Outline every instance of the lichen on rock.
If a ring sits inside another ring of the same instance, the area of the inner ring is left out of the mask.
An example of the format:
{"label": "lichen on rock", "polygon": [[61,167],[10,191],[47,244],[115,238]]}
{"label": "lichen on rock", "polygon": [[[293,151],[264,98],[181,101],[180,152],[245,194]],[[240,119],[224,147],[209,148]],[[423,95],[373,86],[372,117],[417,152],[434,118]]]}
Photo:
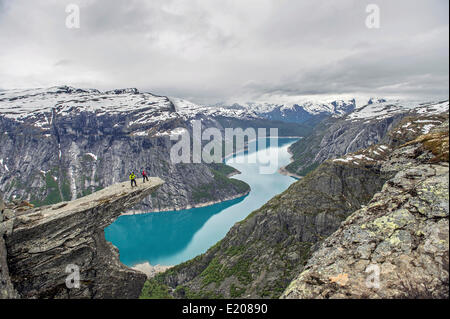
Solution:
{"label": "lichen on rock", "polygon": [[[366,206],[356,211],[343,222],[339,229],[326,239],[309,260],[305,268],[289,286],[283,294],[282,298],[449,298],[449,268],[449,164],[434,149],[442,150],[442,145],[448,144],[448,131],[446,139],[441,137],[446,135],[434,133],[424,135],[398,148],[382,166],[382,170],[388,171],[399,170],[383,187]],[[430,150],[425,144],[431,139],[440,143]],[[345,273],[345,282],[335,278],[343,278]],[[440,160],[436,163],[435,156]]]}

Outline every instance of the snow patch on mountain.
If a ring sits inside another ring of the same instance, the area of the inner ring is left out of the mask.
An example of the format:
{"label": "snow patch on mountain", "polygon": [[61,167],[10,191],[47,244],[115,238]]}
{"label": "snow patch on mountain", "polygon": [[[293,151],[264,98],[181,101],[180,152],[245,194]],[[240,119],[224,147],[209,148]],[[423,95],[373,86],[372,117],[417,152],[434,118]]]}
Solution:
{"label": "snow patch on mountain", "polygon": [[86,153],[86,155],[90,156],[93,160],[97,161],[98,159],[98,158],[95,154],[91,153]]}
{"label": "snow patch on mountain", "polygon": [[0,113],[7,118],[13,119],[19,122],[27,121],[31,123],[36,127],[44,129],[49,129],[52,115],[67,115],[76,113],[87,112],[94,113],[99,116],[107,114],[112,115],[117,114],[139,112],[140,116],[136,123],[139,124],[149,123],[167,120],[170,116],[170,112],[172,105],[168,98],[154,95],[150,93],[140,93],[135,89],[123,89],[103,92],[93,89],[78,89],[66,86],[43,89],[15,90],[4,91],[0,93]]}
{"label": "snow patch on mountain", "polygon": [[346,116],[347,120],[355,121],[366,120],[379,120],[393,116],[395,114],[403,113],[413,111],[418,114],[438,114],[449,110],[449,101],[431,102],[427,102],[416,100],[395,100],[375,99],[371,99],[368,104],[362,107],[358,108],[350,114]]}
{"label": "snow patch on mountain", "polygon": [[352,100],[345,101],[341,100],[336,100],[324,102],[318,101],[302,101],[302,99],[285,103],[282,98],[278,103],[262,102],[254,102],[236,103],[227,107],[231,109],[241,109],[253,112],[258,115],[265,114],[278,110],[282,113],[290,111],[296,111],[297,108],[300,108],[312,115],[326,114],[333,115],[343,115],[348,113],[347,105],[354,105],[356,101]]}
{"label": "snow patch on mountain", "polygon": [[[134,88],[119,89],[102,92],[96,89],[81,89],[67,86],[58,87],[0,91],[0,116],[22,123],[26,123],[47,132],[51,131],[53,118],[57,116],[68,116],[85,112],[93,113],[98,117],[109,115],[116,115],[122,119],[126,119],[119,123],[114,123],[114,127],[125,126],[131,129],[130,134],[137,136],[147,136],[150,128],[175,119],[180,119],[188,123],[195,119],[206,117],[212,118],[219,117],[226,117],[251,120],[258,119],[303,123],[328,116],[337,117],[344,117],[348,120],[354,121],[380,119],[389,117],[393,114],[415,109],[417,113],[439,113],[448,108],[448,101],[434,102],[429,102],[379,98],[368,98],[345,96],[341,95],[336,98],[328,97],[302,96],[266,95],[251,102],[238,101],[234,104],[209,106],[197,104],[181,98],[160,96],[149,93],[142,93]],[[163,135],[170,135],[174,133],[169,130],[158,128],[157,132],[149,132],[154,135],[159,132]]]}

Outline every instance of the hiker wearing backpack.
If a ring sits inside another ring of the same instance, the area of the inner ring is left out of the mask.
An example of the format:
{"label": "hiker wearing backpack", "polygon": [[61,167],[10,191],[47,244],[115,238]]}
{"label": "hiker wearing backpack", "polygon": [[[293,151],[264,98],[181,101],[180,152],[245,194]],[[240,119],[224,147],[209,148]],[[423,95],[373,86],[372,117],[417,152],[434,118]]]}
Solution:
{"label": "hiker wearing backpack", "polygon": [[149,181],[147,174],[145,170],[146,169],[142,169],[143,184],[144,183],[146,182],[144,181]]}
{"label": "hiker wearing backpack", "polygon": [[133,187],[133,185],[137,187],[136,176],[133,171],[129,176],[131,183],[131,187]]}

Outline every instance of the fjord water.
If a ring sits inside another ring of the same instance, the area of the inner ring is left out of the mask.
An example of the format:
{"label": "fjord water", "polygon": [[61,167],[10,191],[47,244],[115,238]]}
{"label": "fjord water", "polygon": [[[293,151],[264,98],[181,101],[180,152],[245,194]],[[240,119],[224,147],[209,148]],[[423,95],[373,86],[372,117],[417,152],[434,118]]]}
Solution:
{"label": "fjord water", "polygon": [[[234,163],[230,164],[231,157],[224,161],[242,173],[232,177],[244,181],[250,185],[252,191],[247,196],[206,207],[177,211],[121,216],[105,230],[106,239],[114,244],[119,249],[121,262],[130,267],[147,262],[153,265],[175,265],[188,260],[202,253],[222,239],[235,223],[244,219],[252,212],[262,206],[274,196],[284,191],[296,180],[291,177],[279,174],[276,170],[273,174],[261,174],[258,163],[250,163],[246,160],[242,163],[236,163],[238,158],[248,156],[248,151],[239,153],[234,156]],[[287,165],[291,159],[287,148],[298,139],[292,138],[278,138],[277,152],[270,152],[278,158],[271,157],[270,160],[278,160],[278,167]],[[265,140],[251,141],[256,145],[265,142]],[[255,152],[267,152],[263,148]],[[269,147],[269,139],[266,146]]]}

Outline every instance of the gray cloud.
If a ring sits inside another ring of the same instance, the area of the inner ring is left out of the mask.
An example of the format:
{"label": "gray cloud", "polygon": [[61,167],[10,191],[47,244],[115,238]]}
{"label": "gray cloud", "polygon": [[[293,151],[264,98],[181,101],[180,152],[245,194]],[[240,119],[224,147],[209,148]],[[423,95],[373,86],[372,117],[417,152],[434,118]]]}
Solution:
{"label": "gray cloud", "polygon": [[[66,2],[58,0],[0,0],[0,87],[7,88],[58,85],[63,84],[104,89],[118,87],[136,87],[156,93],[182,97],[203,103],[210,103],[242,97],[255,98],[264,94],[359,94],[428,96],[439,98],[448,97],[448,52],[449,48],[448,1],[438,0],[423,1],[353,0],[328,1],[270,0],[151,0],[83,0]],[[65,29],[65,5],[71,2],[79,4],[81,9],[81,29]],[[381,11],[381,29],[365,28],[366,6],[369,2],[378,4]]]}

